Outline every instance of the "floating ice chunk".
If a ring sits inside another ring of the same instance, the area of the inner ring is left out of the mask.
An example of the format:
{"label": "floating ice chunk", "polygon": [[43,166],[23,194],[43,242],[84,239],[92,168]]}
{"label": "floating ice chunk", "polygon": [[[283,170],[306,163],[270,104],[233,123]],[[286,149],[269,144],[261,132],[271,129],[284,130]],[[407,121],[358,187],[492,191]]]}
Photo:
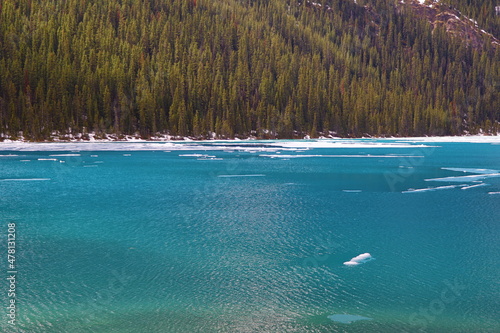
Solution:
{"label": "floating ice chunk", "polygon": [[440,168],[443,170],[448,170],[453,171],[470,173],[481,174],[492,174],[499,173],[500,171],[498,170],[486,169],[466,168]]}
{"label": "floating ice chunk", "polygon": [[80,154],[56,154],[52,155],[48,155],[51,157],[78,157],[82,155]]}
{"label": "floating ice chunk", "polygon": [[460,184],[462,185],[451,185],[435,187],[431,188],[417,189],[410,189],[406,191],[401,192],[403,193],[407,193],[420,192],[432,191],[439,190],[450,189],[458,187],[467,186],[464,184]]}
{"label": "floating ice chunk", "polygon": [[422,148],[433,147],[431,146],[422,144],[420,145],[410,144],[405,142],[401,143],[386,141],[367,141],[351,139],[325,140],[319,139],[321,140],[306,141],[300,140],[280,141],[270,142],[269,145],[272,146],[284,148],[304,149],[319,148],[415,148],[417,147]]}
{"label": "floating ice chunk", "polygon": [[223,160],[223,158],[209,157],[204,157],[196,159],[199,160],[206,161],[219,160]]}
{"label": "floating ice chunk", "polygon": [[425,179],[425,181],[431,181],[452,182],[471,182],[488,178],[500,177],[500,173],[493,173],[489,174],[471,175],[467,176],[451,177],[437,178],[429,179]]}
{"label": "floating ice chunk", "polygon": [[279,158],[283,159],[298,158],[315,158],[319,157],[332,158],[404,158],[402,157],[409,158],[423,158],[424,156],[397,155],[373,155],[369,154],[365,155],[307,155],[303,154],[293,155],[281,155],[263,154],[258,155],[261,157]]}
{"label": "floating ice chunk", "polygon": [[226,178],[243,177],[263,177],[266,175],[262,174],[249,174],[247,175],[220,175],[217,177],[222,178]]}
{"label": "floating ice chunk", "polygon": [[334,314],[327,317],[327,318],[333,321],[345,324],[349,324],[356,321],[365,320],[372,320],[372,318],[364,317],[364,316],[345,314]]}
{"label": "floating ice chunk", "polygon": [[47,178],[31,178],[29,179],[1,179],[0,181],[48,181],[52,179]]}
{"label": "floating ice chunk", "polygon": [[489,186],[489,184],[483,183],[479,183],[481,184],[472,185],[460,188],[463,190],[469,189],[472,188],[485,186]]}
{"label": "floating ice chunk", "polygon": [[355,266],[360,264],[361,263],[357,262],[351,260],[351,261],[344,262],[344,265],[351,266]]}
{"label": "floating ice chunk", "polygon": [[376,259],[372,257],[370,253],[364,253],[354,257],[349,261],[342,263],[345,265],[350,266],[354,266],[365,263]]}

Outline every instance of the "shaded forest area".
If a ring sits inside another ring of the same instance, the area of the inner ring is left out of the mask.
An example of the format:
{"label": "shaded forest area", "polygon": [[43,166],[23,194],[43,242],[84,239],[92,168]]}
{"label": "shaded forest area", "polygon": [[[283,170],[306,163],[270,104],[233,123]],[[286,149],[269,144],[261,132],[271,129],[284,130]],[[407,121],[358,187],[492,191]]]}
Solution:
{"label": "shaded forest area", "polygon": [[[54,131],[62,134],[94,132],[98,133],[135,134],[147,138],[158,133],[209,139],[215,133],[221,138],[256,136],[260,138],[288,138],[334,134],[338,136],[388,135],[403,136],[438,135],[458,135],[468,132],[498,132],[500,128],[500,48],[488,42],[483,48],[473,48],[457,38],[453,38],[442,28],[434,28],[395,0],[319,1],[315,4],[280,0],[3,0],[0,4],[0,131],[2,137],[18,137],[21,131],[28,140],[46,140]],[[457,7],[498,38],[500,30],[499,17],[495,16],[493,1],[449,0],[450,4]]]}

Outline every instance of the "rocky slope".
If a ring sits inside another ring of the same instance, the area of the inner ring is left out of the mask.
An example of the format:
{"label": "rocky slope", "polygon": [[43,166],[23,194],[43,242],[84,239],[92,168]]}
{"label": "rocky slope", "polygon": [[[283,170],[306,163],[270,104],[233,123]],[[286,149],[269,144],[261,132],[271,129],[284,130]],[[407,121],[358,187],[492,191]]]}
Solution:
{"label": "rocky slope", "polygon": [[434,28],[442,27],[451,35],[462,40],[468,45],[475,48],[479,47],[483,47],[486,43],[490,43],[496,47],[500,46],[500,40],[494,36],[479,27],[476,21],[465,16],[461,12],[444,2],[437,0],[401,0],[399,5],[403,8],[408,8],[414,12],[417,16],[425,17]]}

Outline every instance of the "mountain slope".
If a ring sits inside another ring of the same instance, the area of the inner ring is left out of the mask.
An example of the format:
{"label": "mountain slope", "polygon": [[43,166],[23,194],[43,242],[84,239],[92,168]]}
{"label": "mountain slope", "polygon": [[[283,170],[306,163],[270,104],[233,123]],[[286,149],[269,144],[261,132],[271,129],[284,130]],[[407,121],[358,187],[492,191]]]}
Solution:
{"label": "mountain slope", "polygon": [[465,41],[448,29],[451,23],[438,24],[419,12],[420,3],[401,3],[387,0],[298,2],[283,0],[268,1],[262,0],[192,0],[188,1],[132,0],[87,1],[83,0],[4,0],[0,6],[0,134],[15,137],[22,131],[24,136],[33,140],[48,139],[55,130],[62,134],[86,132],[131,134],[137,132],[146,138],[157,133],[204,138],[216,134],[221,137],[249,136],[286,138],[334,134],[342,136],[383,135],[441,135],[480,131],[499,131],[500,53],[493,36],[489,37],[482,33]]}

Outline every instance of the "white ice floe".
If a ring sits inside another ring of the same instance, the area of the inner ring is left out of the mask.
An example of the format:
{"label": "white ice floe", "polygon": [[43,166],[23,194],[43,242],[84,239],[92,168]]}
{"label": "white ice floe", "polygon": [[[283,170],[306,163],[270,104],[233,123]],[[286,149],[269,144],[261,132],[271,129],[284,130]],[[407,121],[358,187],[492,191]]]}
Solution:
{"label": "white ice floe", "polygon": [[479,184],[473,185],[460,188],[463,190],[469,189],[477,187],[489,186],[490,185],[485,183],[481,183]]}
{"label": "white ice floe", "polygon": [[372,320],[372,318],[357,315],[343,314],[334,314],[327,317],[327,318],[333,321],[345,324],[350,324],[350,323],[362,320]]}
{"label": "white ice floe", "polygon": [[[473,175],[447,177],[439,178],[425,179],[425,181],[453,182],[480,182],[485,179],[490,178],[500,177],[500,171],[498,170],[477,168],[461,168],[447,167],[443,167],[442,170],[446,170],[458,172],[469,173],[473,173]],[[470,186],[463,185],[462,189],[467,189],[481,186],[485,186],[487,184],[478,184]]]}
{"label": "white ice floe", "polygon": [[339,139],[335,140],[327,139],[322,140],[296,140],[282,141],[270,142],[271,146],[286,148],[404,148],[427,147],[432,147],[427,145],[416,145],[408,143],[402,143],[385,140],[367,140],[345,139]]}
{"label": "white ice floe", "polygon": [[314,158],[318,157],[331,158],[422,158],[425,156],[397,155],[369,155],[371,154],[363,155],[308,155],[304,154],[294,155],[284,155],[260,154],[259,156],[263,157],[276,158],[286,159],[295,158]]}
{"label": "white ice floe", "polygon": [[451,189],[459,187],[467,186],[466,184],[463,184],[459,185],[453,185],[434,187],[430,188],[416,189],[409,189],[406,191],[401,192],[403,193],[408,193],[423,192],[439,190]]}
{"label": "white ice floe", "polygon": [[461,172],[469,173],[482,174],[491,174],[500,173],[500,171],[499,170],[487,169],[467,168],[440,168],[443,170],[447,170]]}
{"label": "white ice floe", "polygon": [[244,177],[265,177],[265,175],[263,174],[247,174],[245,175],[220,175],[217,177],[222,178],[227,178]]}
{"label": "white ice floe", "polygon": [[82,155],[80,154],[55,154],[51,155],[48,156],[52,157],[79,157]]}
{"label": "white ice floe", "polygon": [[200,154],[181,154],[177,156],[182,157],[203,157],[208,155]]}
{"label": "white ice floe", "polygon": [[202,154],[194,153],[196,154],[181,154],[177,156],[182,157],[194,157],[198,159],[196,160],[223,160],[222,158],[218,158],[214,155]]}
{"label": "white ice floe", "polygon": [[492,173],[490,174],[470,175],[466,176],[450,177],[439,178],[425,179],[425,181],[430,181],[449,182],[470,182],[482,180],[489,178],[491,178],[500,177],[500,173]]}
{"label": "white ice floe", "polygon": [[364,253],[354,257],[349,261],[342,263],[345,265],[350,266],[354,266],[365,263],[376,259],[372,257],[370,253]]}
{"label": "white ice floe", "polygon": [[52,180],[49,178],[31,178],[27,179],[0,179],[0,181],[47,181]]}

